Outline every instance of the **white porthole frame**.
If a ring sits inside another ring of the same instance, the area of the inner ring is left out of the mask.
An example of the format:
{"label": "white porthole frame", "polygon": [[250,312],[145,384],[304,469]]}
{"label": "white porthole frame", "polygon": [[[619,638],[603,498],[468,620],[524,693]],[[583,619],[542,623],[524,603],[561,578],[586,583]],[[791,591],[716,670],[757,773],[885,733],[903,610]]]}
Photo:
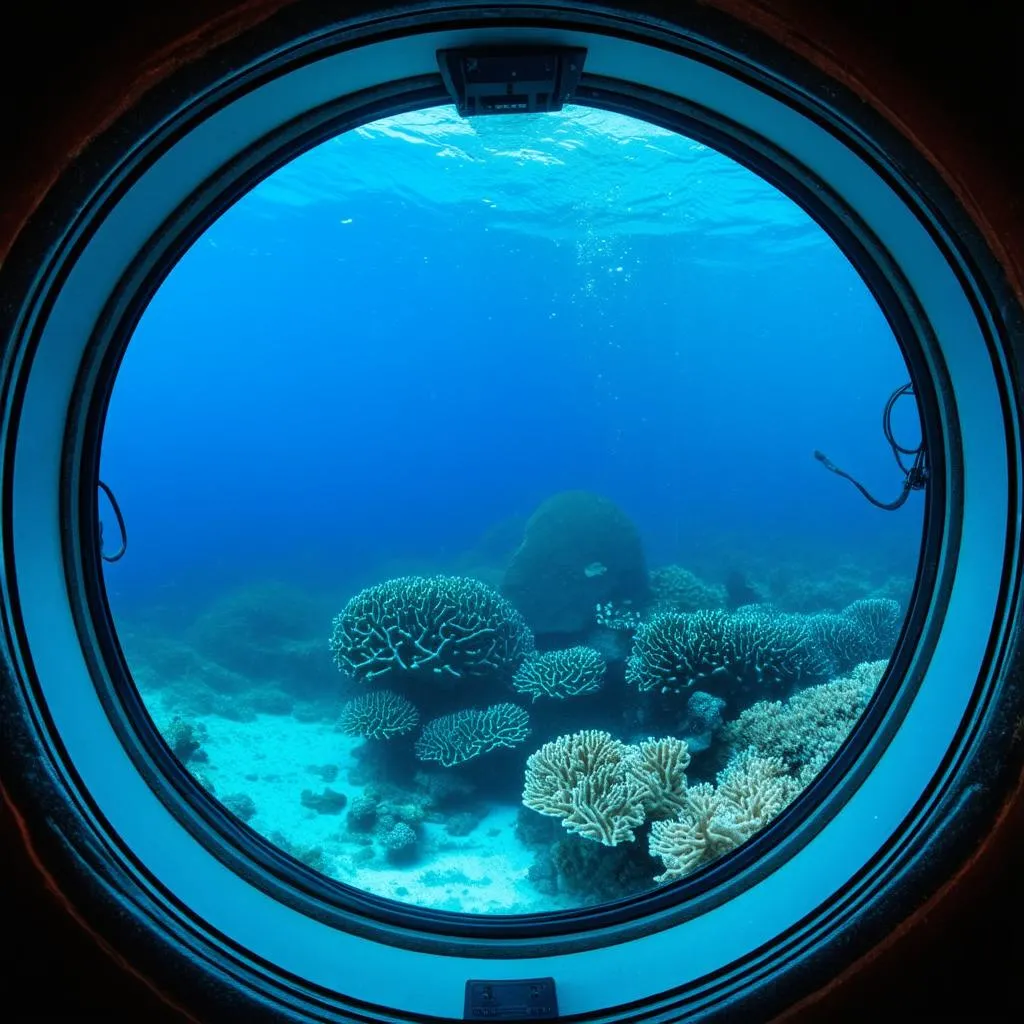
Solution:
{"label": "white porthole frame", "polygon": [[[206,115],[156,156],[81,243],[80,251],[35,324],[36,347],[25,367],[9,495],[11,572],[28,655],[51,728],[97,813],[155,879],[227,943],[308,986],[399,1014],[461,1018],[465,980],[554,976],[562,1014],[599,1014],[622,1004],[649,1001],[748,959],[812,915],[871,862],[911,815],[960,734],[962,720],[986,668],[1015,524],[1008,520],[1016,452],[1011,450],[999,375],[988,344],[988,326],[949,256],[941,230],[912,210],[873,166],[825,127],[778,98],[691,56],[595,31],[493,26],[423,30],[334,52],[279,73],[269,73],[246,94]],[[124,273],[166,218],[218,169],[279,126],[324,103],[410,77],[437,75],[436,51],[495,42],[506,44],[551,44],[586,48],[586,73],[630,83],[716,111],[794,156],[854,209],[900,267],[930,323],[951,387],[961,441],[961,535],[948,539],[945,557],[957,558],[945,609],[930,612],[945,619],[932,648],[920,655],[924,679],[873,771],[835,816],[795,855],[739,895],[679,924],[621,943],[560,955],[506,958],[430,954],[344,932],[277,901],[237,875],[190,834],[136,771],[99,698],[69,602],[60,516],[67,425],[84,351]]]}

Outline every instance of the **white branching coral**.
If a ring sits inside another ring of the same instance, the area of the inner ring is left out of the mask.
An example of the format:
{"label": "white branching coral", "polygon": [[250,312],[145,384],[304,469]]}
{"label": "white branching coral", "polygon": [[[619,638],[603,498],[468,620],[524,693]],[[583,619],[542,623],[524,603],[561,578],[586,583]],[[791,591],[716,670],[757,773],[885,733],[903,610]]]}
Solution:
{"label": "white branching coral", "polygon": [[640,786],[642,804],[647,817],[651,819],[674,817],[683,807],[687,786],[686,771],[691,759],[687,743],[683,740],[672,738],[654,739],[650,738],[631,748],[625,768]]}
{"label": "white branching coral", "polygon": [[603,685],[606,669],[605,659],[597,650],[586,646],[575,646],[570,648],[550,651],[526,658],[513,677],[514,688],[521,693],[530,694],[534,701],[543,696],[561,699],[596,692]]}
{"label": "white branching coral", "polygon": [[500,747],[511,748],[524,741],[530,732],[528,712],[516,705],[505,702],[482,709],[470,708],[436,718],[426,724],[414,746],[415,756],[422,761],[435,761],[446,767],[452,767]]}
{"label": "white branching coral", "polygon": [[737,751],[753,746],[761,755],[780,758],[791,773],[798,774],[805,783],[820,771],[836,752],[864,710],[887,665],[885,661],[861,663],[848,676],[802,690],[786,701],[761,701],[744,710],[737,719],[723,729],[723,738]]}
{"label": "white branching coral", "polygon": [[605,764],[580,779],[570,794],[571,811],[563,818],[563,826],[569,831],[607,846],[615,846],[623,842],[636,840],[634,830],[644,822],[642,787],[634,775],[621,770],[621,765]]}
{"label": "white branching coral", "polygon": [[674,738],[649,739],[629,746],[604,731],[588,730],[560,737],[544,745],[528,758],[523,803],[540,813],[561,818],[566,830],[609,847],[636,840],[635,830],[650,820],[649,853],[662,861],[665,869],[654,881],[673,881],[742,844],[782,811],[802,788],[779,758],[762,756],[753,747],[736,755],[717,777],[717,784],[703,783],[688,785],[685,773],[691,758],[685,741]]}
{"label": "white branching coral", "polygon": [[415,675],[449,683],[499,674],[511,674],[534,649],[534,637],[522,615],[501,595],[481,581],[469,577],[409,576],[388,580],[358,592],[333,620],[329,645],[336,667],[356,680],[371,683],[382,677]]}
{"label": "white branching coral", "polygon": [[373,739],[385,739],[408,732],[416,726],[419,717],[416,708],[405,698],[389,690],[377,690],[350,700],[341,709],[338,725],[340,731],[350,735]]}
{"label": "white branching coral", "polygon": [[737,755],[719,775],[717,785],[703,783],[692,786],[686,790],[678,817],[674,820],[653,822],[648,845],[651,855],[662,860],[666,871],[654,878],[658,882],[674,881],[739,846],[762,828],[788,805],[801,789],[800,784],[786,773],[784,764],[777,758],[760,757],[753,748]]}
{"label": "white branching coral", "polygon": [[566,818],[573,810],[573,791],[582,779],[601,767],[620,765],[628,753],[627,745],[601,730],[584,730],[573,734],[565,735],[545,744],[527,759],[523,803],[541,814]]}
{"label": "white branching coral", "polygon": [[560,817],[566,830],[608,846],[635,840],[635,829],[649,817],[670,816],[679,811],[686,788],[685,770],[690,759],[685,741],[671,738],[649,739],[636,746],[627,745],[603,731],[587,730],[559,737],[531,755],[527,763],[523,803],[542,814]]}

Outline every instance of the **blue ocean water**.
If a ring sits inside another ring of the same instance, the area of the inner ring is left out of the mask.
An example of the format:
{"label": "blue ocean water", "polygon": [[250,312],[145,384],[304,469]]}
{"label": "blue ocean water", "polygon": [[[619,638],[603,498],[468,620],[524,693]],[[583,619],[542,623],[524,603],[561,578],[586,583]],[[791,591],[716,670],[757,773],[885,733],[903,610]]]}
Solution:
{"label": "blue ocean water", "polygon": [[[129,554],[106,572],[107,590],[129,660],[152,688],[200,684],[207,664],[235,674],[224,692],[242,693],[248,666],[209,642],[212,611],[249,589],[265,617],[268,586],[285,587],[333,610],[306,624],[325,658],[301,699],[358,692],[326,661],[331,615],[362,588],[409,574],[471,575],[500,590],[503,573],[538,505],[563,491],[588,491],[614,502],[637,528],[648,568],[681,565],[712,585],[740,579],[784,614],[837,611],[856,599],[907,598],[917,565],[922,523],[920,494],[895,513],[880,512],[812,458],[818,448],[888,501],[903,483],[880,428],[888,394],[909,378],[886,318],[847,259],[808,215],[758,176],[698,142],[628,118],[580,108],[526,117],[461,120],[447,107],[383,119],[318,146],[261,183],[212,225],[171,271],[140,320],[118,375],[103,438],[102,476],[116,491],[129,528]],[[919,441],[916,411],[908,399],[896,408],[896,435],[910,447]],[[260,705],[259,714],[289,715],[287,697]],[[219,714],[178,700],[174,714]],[[192,649],[168,660],[165,648],[178,642]],[[807,592],[835,597],[811,608]],[[107,539],[117,535],[105,511]]]}

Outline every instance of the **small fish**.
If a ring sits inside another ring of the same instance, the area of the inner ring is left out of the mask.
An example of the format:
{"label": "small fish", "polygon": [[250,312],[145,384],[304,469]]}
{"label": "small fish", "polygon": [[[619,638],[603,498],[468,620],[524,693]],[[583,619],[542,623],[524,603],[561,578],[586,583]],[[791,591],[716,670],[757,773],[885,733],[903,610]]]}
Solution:
{"label": "small fish", "polygon": [[598,561],[595,561],[583,569],[585,577],[591,578],[602,575],[608,571],[606,566],[602,563]]}

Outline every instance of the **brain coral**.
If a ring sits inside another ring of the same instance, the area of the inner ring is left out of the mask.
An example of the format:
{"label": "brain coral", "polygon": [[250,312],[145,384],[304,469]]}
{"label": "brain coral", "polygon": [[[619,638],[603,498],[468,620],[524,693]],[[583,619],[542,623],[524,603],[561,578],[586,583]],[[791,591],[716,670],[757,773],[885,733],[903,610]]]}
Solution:
{"label": "brain coral", "polygon": [[501,590],[522,612],[537,633],[579,633],[594,623],[596,605],[608,602],[644,604],[649,597],[646,566],[640,536],[630,519],[611,500],[583,491],[569,491],[556,494],[541,504],[526,524],[523,541],[508,565]]}
{"label": "brain coral", "polygon": [[500,594],[478,580],[465,577],[400,577],[368,588],[355,595],[334,620],[329,644],[337,668],[365,682],[390,674],[431,674],[451,681],[497,673],[512,673],[533,649],[533,637],[522,616]]}

